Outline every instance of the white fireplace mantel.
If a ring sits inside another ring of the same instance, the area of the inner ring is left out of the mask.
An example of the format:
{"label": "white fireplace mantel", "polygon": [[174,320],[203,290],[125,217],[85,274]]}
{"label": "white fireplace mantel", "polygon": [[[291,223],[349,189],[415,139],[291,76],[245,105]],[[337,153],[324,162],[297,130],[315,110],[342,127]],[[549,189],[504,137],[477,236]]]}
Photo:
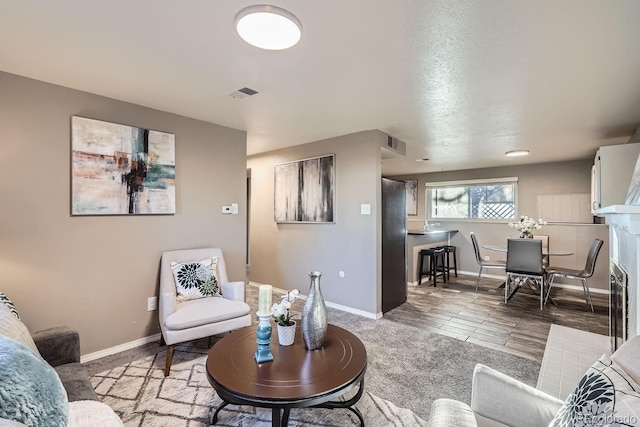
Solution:
{"label": "white fireplace mantel", "polygon": [[607,224],[615,224],[626,229],[630,234],[640,235],[640,205],[612,205],[597,210],[596,213],[600,216],[605,216]]}
{"label": "white fireplace mantel", "polygon": [[605,217],[605,221],[609,228],[609,243],[610,257],[616,261],[628,274],[628,286],[627,290],[628,304],[628,331],[631,337],[640,334],[640,295],[639,289],[640,275],[640,265],[638,258],[640,251],[640,205],[613,205],[597,210],[597,214]]}

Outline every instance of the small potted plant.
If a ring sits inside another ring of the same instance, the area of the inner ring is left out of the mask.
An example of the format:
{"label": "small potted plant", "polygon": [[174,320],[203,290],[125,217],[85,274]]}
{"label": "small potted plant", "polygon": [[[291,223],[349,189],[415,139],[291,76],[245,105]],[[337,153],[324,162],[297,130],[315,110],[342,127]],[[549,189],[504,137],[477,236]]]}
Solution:
{"label": "small potted plant", "polygon": [[274,303],[272,307],[272,316],[277,323],[279,343],[284,346],[292,345],[294,343],[296,322],[290,319],[290,309],[292,304],[300,292],[296,289],[293,290],[287,293],[287,295],[283,296],[280,303]]}

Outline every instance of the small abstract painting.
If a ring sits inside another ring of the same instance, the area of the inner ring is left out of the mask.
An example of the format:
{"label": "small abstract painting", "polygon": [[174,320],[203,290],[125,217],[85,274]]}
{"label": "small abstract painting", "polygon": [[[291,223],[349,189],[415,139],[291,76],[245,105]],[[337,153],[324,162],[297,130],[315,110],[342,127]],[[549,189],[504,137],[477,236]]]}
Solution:
{"label": "small abstract painting", "polygon": [[71,207],[72,215],[125,215],[148,214],[175,214],[175,135],[168,133],[80,117],[72,116],[72,186],[72,196]]}
{"label": "small abstract painting", "polygon": [[418,195],[417,186],[418,188],[418,180],[409,180],[405,181],[406,195],[406,202],[407,206],[406,207],[407,215],[417,215]]}
{"label": "small abstract painting", "polygon": [[274,218],[277,223],[297,222],[312,223],[334,223],[335,173],[335,155],[330,155],[291,162],[275,165],[274,172]]}

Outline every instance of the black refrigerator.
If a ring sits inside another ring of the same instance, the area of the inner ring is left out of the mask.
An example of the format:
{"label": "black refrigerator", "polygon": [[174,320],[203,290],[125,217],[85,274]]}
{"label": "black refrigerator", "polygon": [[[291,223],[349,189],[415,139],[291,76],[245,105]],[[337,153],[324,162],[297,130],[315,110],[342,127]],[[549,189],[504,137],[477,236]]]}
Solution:
{"label": "black refrigerator", "polygon": [[406,244],[406,193],[404,181],[399,181],[386,178],[382,178],[382,193],[381,204],[382,226],[382,313],[386,312],[404,303],[407,298]]}

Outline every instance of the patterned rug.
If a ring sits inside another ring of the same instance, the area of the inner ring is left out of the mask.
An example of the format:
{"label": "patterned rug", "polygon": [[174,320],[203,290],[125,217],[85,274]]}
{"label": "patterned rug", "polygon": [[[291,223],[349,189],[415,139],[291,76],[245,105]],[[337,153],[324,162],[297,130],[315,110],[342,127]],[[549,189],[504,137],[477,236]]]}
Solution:
{"label": "patterned rug", "polygon": [[[182,345],[176,345],[170,377],[164,377],[165,351],[92,376],[92,383],[101,400],[115,410],[127,426],[189,426],[209,426],[212,413],[222,402],[208,382],[205,370],[206,354],[210,345],[209,340],[205,339]],[[397,407],[392,403],[367,392],[365,387],[365,392],[356,406],[362,414],[367,426],[426,426],[426,422],[409,410]],[[358,418],[348,409],[292,409],[288,426],[359,426]],[[271,410],[246,406],[229,405],[219,413],[216,426],[271,426]]]}

